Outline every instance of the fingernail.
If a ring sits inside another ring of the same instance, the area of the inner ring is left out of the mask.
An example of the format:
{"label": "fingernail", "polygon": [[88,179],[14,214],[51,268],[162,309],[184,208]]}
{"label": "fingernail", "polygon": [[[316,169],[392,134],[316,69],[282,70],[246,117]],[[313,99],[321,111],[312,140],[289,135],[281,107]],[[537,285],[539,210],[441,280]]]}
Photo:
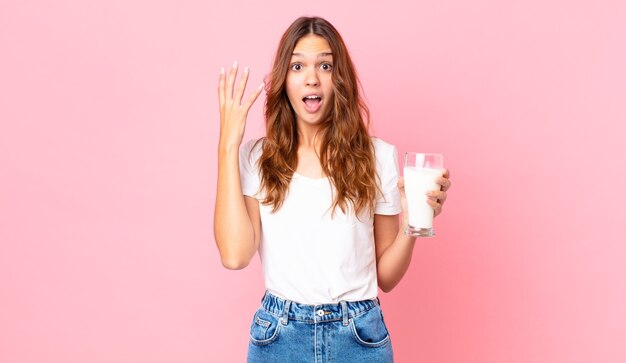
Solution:
{"label": "fingernail", "polygon": [[238,66],[238,64],[236,60],[235,60],[233,64],[233,68],[237,68]]}
{"label": "fingernail", "polygon": [[244,73],[248,73],[249,72],[249,68],[247,67],[244,68]]}
{"label": "fingernail", "polygon": [[265,86],[264,82],[263,84],[262,82],[261,85],[260,84],[259,89],[263,89]]}
{"label": "fingernail", "polygon": [[224,67],[221,67],[221,74],[225,74],[225,70]]}

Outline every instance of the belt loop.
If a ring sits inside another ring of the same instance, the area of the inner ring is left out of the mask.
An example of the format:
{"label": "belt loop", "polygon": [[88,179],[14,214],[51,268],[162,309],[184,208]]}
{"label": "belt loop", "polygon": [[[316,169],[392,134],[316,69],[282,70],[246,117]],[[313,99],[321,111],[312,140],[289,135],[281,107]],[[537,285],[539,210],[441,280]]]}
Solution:
{"label": "belt loop", "polygon": [[349,325],[348,324],[348,311],[347,302],[343,300],[341,302],[340,300],[342,310],[343,324],[345,326]]}
{"label": "belt loop", "polygon": [[283,313],[281,317],[281,322],[283,325],[287,325],[288,323],[288,316],[290,308],[290,306],[292,302],[289,300],[285,300]]}

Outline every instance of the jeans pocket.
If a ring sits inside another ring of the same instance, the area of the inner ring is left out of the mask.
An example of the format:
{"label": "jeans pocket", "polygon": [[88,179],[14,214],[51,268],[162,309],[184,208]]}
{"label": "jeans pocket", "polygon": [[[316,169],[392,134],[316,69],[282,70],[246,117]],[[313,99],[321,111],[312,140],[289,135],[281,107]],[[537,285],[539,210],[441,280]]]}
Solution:
{"label": "jeans pocket", "polygon": [[272,343],[277,339],[281,329],[280,319],[262,308],[256,310],[250,330],[250,343],[257,345],[266,345]]}
{"label": "jeans pocket", "polygon": [[353,336],[358,343],[364,346],[373,348],[380,347],[386,344],[390,341],[390,336],[383,319],[379,305],[365,313],[350,320],[350,326]]}

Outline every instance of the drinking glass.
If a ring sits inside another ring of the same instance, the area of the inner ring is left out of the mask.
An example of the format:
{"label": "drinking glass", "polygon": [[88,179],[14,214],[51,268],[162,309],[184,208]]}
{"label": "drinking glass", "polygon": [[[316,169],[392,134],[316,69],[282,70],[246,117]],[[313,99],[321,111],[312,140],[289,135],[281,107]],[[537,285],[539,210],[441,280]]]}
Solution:
{"label": "drinking glass", "polygon": [[406,152],[404,162],[404,186],[408,207],[408,226],[405,231],[405,235],[420,237],[431,237],[435,235],[433,225],[434,209],[427,203],[428,197],[425,192],[435,190],[440,190],[441,186],[436,182],[437,178],[443,175],[443,156],[440,154],[426,153]]}

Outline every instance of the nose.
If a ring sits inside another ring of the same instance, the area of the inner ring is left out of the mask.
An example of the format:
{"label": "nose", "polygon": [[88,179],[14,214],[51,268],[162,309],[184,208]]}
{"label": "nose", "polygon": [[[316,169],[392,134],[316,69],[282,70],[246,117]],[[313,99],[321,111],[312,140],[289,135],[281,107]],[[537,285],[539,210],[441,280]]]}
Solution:
{"label": "nose", "polygon": [[319,78],[316,69],[311,69],[306,75],[305,81],[307,86],[318,86],[319,84]]}

